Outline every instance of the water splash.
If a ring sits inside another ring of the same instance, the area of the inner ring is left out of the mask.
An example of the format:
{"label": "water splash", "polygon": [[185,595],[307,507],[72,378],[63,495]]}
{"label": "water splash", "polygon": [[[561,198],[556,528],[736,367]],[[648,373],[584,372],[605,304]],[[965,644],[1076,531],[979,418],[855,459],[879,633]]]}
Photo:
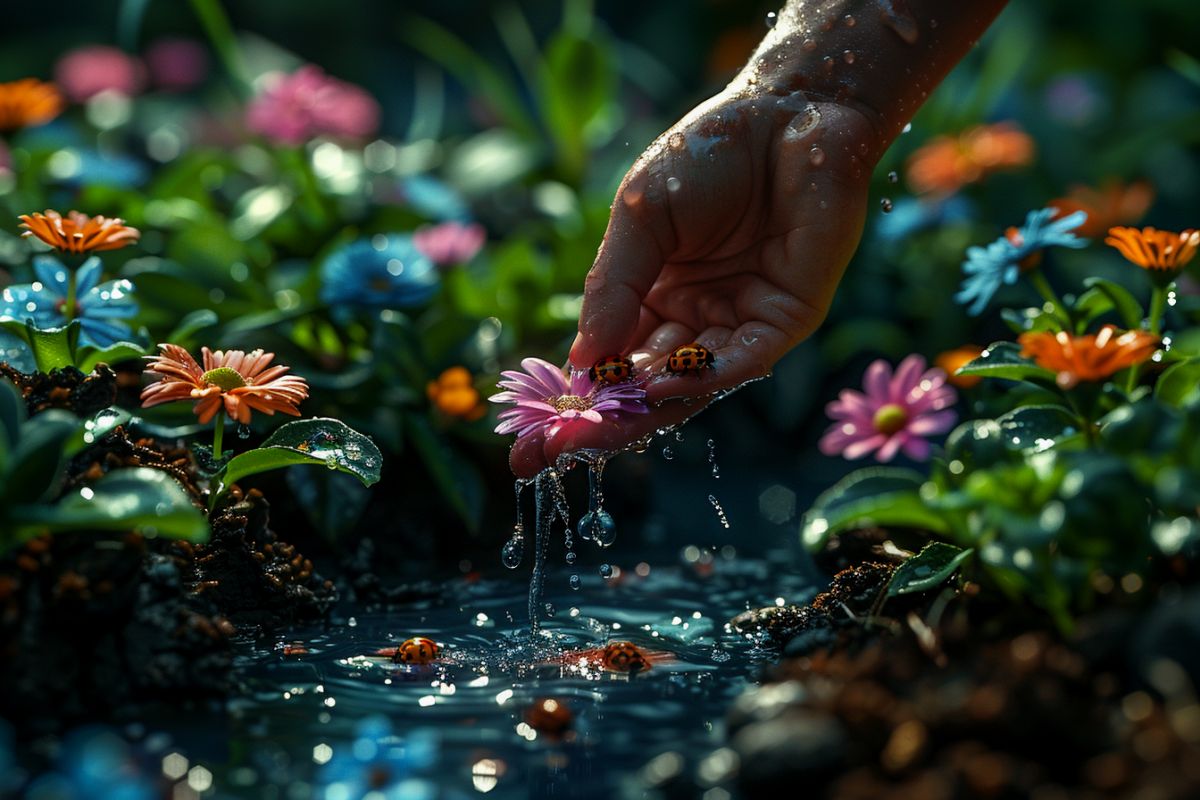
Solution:
{"label": "water splash", "polygon": [[726,514],[720,502],[714,495],[711,494],[707,497],[717,514],[718,519],[723,528],[728,529],[731,527]]}

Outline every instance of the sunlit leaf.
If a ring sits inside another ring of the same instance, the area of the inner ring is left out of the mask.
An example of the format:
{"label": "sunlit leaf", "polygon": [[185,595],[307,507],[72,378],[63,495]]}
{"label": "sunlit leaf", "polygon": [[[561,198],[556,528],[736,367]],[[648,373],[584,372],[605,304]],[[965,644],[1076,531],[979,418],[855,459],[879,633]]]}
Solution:
{"label": "sunlit leaf", "polygon": [[817,498],[815,504],[804,516],[801,533],[803,545],[810,549],[819,549],[829,537],[846,530],[875,526],[890,526],[925,529],[937,533],[949,531],[949,522],[921,499],[919,491],[926,478],[911,470],[878,466],[857,471],[843,479]]}
{"label": "sunlit leaf", "polygon": [[1134,328],[1140,325],[1145,315],[1142,307],[1129,291],[1119,284],[1101,277],[1090,277],[1083,282],[1086,287],[1095,289],[1102,293],[1109,299],[1125,327]]}
{"label": "sunlit leaf", "polygon": [[1161,374],[1156,384],[1154,392],[1157,399],[1170,405],[1179,406],[1186,400],[1200,390],[1200,358],[1193,358],[1173,365]]}
{"label": "sunlit leaf", "polygon": [[1080,435],[1079,424],[1072,412],[1063,406],[1051,405],[1037,405],[1020,407],[997,418],[1005,446],[1015,449],[1040,451],[1055,446],[1059,441]]}
{"label": "sunlit leaf", "polygon": [[1053,383],[1055,379],[1055,372],[1041,367],[1020,355],[1021,348],[1018,344],[1011,342],[1001,342],[992,345],[981,353],[979,357],[960,368],[957,375],[972,375],[1010,380],[1035,382],[1040,381]]}
{"label": "sunlit leaf", "polygon": [[963,549],[943,542],[931,542],[918,553],[904,561],[895,571],[888,585],[887,592],[888,597],[917,592],[926,591],[935,588],[949,579],[965,561],[974,553],[974,549]]}

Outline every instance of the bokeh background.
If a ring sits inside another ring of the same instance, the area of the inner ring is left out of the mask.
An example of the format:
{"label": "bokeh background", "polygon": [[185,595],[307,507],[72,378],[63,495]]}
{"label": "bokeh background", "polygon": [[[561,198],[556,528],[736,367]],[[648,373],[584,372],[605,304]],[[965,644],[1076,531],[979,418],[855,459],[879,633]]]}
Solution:
{"label": "bokeh background", "polygon": [[[53,206],[121,216],[144,231],[142,246],[105,261],[107,272],[133,281],[140,310],[131,323],[140,342],[272,350],[314,386],[305,415],[335,416],[372,435],[387,455],[383,484],[367,491],[346,475],[299,470],[261,479],[284,537],[328,556],[349,552],[366,531],[377,541],[379,567],[417,575],[431,567],[494,570],[514,512],[506,442],[491,433],[495,416],[483,403],[499,372],[531,354],[560,362],[573,335],[582,282],[604,230],[613,193],[626,168],[659,132],[730,79],[763,33],[770,3],[537,0],[530,2],[288,2],[216,3],[102,0],[58,14],[9,14],[0,37],[0,80],[69,78],[61,59],[79,48],[101,45],[125,52],[129,64],[85,60],[79,70],[102,83],[106,68],[126,76],[121,88],[81,88],[63,114],[48,124],[7,134],[0,159],[0,285],[30,280],[28,250],[17,236],[17,214]],[[779,363],[772,379],[747,387],[639,457],[623,456],[608,469],[606,495],[626,549],[655,544],[763,549],[793,542],[798,514],[850,465],[817,453],[826,402],[857,380],[868,361],[989,343],[1007,334],[999,314],[971,318],[954,301],[965,247],[990,241],[1031,210],[1068,196],[1114,224],[1140,222],[1176,230],[1195,224],[1200,170],[1200,65],[1194,4],[1188,0],[1105,3],[1014,1],[979,45],[927,103],[879,166],[864,240],[823,330]],[[447,223],[482,226],[487,239],[437,267],[435,284],[390,308],[329,297],[339,275],[330,266],[352,241],[410,233]],[[377,128],[360,137],[313,135],[287,144],[246,126],[246,106],[272,79],[306,64],[366,90],[382,110]],[[183,48],[194,77],[169,87],[154,49],[166,39]],[[148,417],[163,424],[187,424],[188,409],[158,410]],[[977,126],[999,124],[992,151],[980,155]],[[185,315],[207,308],[216,315],[192,331],[177,327]],[[1082,254],[1055,254],[1064,285]],[[1087,274],[1101,274],[1112,255],[1091,253]],[[263,419],[247,434],[261,439],[274,421]],[[724,528],[709,495],[722,505],[732,527]]]}

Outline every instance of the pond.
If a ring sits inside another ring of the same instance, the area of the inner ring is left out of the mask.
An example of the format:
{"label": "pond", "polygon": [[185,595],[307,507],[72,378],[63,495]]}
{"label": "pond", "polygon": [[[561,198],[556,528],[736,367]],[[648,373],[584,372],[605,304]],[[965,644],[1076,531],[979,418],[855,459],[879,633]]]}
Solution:
{"label": "pond", "polygon": [[[730,549],[710,560],[695,547],[634,564],[607,580],[593,572],[573,591],[566,567],[548,569],[545,599],[556,611],[542,620],[540,635],[531,639],[526,615],[527,585],[517,576],[480,580],[453,578],[449,602],[333,616],[328,624],[292,627],[264,640],[239,642],[236,670],[249,691],[209,718],[168,716],[143,720],[141,747],[153,745],[165,771],[208,791],[204,797],[360,797],[364,785],[405,797],[525,796],[575,798],[640,796],[644,787],[682,778],[710,788],[709,800],[727,797],[731,753],[723,747],[723,715],[730,701],[752,681],[768,653],[726,626],[729,619],[752,604],[764,605],[811,596],[812,582],[780,568],[784,558],[741,558]],[[579,666],[578,654],[612,641],[630,641],[657,657],[649,671],[632,675]],[[442,646],[442,659],[430,666],[399,665],[374,653],[414,634],[432,637]],[[572,734],[561,740],[525,725],[525,712],[540,698],[554,698],[570,709]]]}

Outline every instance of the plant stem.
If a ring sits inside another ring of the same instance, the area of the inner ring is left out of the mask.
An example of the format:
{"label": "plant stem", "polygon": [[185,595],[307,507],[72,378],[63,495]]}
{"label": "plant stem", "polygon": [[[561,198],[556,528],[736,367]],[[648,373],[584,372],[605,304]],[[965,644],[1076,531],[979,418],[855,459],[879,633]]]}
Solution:
{"label": "plant stem", "polygon": [[218,413],[216,420],[214,429],[213,448],[213,455],[214,459],[220,459],[222,454],[222,446],[225,418],[225,414],[223,411]]}
{"label": "plant stem", "polygon": [[76,270],[69,268],[67,270],[67,290],[65,304],[63,310],[63,314],[68,324],[75,318],[75,312],[77,285]]}
{"label": "plant stem", "polygon": [[239,92],[246,96],[251,94],[248,73],[239,51],[234,33],[228,17],[219,0],[191,0],[191,5],[215,50]]}
{"label": "plant stem", "polygon": [[1052,312],[1068,329],[1072,328],[1072,321],[1068,311],[1045,277],[1040,269],[1035,269],[1027,273],[1030,282],[1047,303],[1052,306]]}
{"label": "plant stem", "polygon": [[1167,295],[1175,288],[1173,282],[1163,286],[1156,285],[1152,291],[1148,322],[1150,333],[1161,334],[1162,319],[1165,312]]}

